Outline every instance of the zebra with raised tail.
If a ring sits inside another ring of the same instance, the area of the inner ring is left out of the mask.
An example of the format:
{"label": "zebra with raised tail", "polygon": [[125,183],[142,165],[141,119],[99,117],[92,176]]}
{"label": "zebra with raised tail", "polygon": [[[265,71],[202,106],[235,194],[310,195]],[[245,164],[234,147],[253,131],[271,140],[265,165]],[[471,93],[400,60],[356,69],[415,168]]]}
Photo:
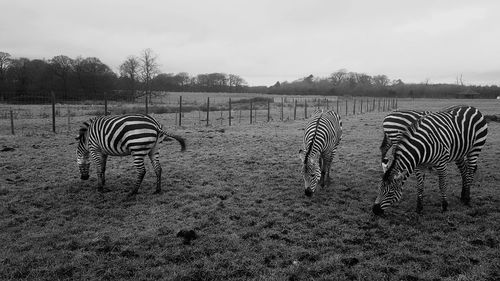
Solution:
{"label": "zebra with raised tail", "polygon": [[[478,155],[485,143],[487,135],[487,125],[483,116],[476,108],[468,106],[455,106],[447,110],[429,114],[422,117],[415,122],[410,127],[402,136],[392,150],[387,170],[384,174],[379,187],[379,192],[373,207],[373,212],[378,215],[382,214],[386,208],[395,202],[399,201],[402,195],[402,186],[410,174],[414,171],[417,166],[433,166],[438,173],[442,205],[442,210],[446,211],[448,206],[446,194],[447,187],[446,178],[447,174],[446,169],[447,163],[456,162],[462,177],[462,188],[461,199],[464,204],[470,204],[470,189],[477,166]],[[422,211],[422,195],[419,191],[417,199],[417,213]]]}
{"label": "zebra with raised tail", "polygon": [[325,112],[321,110],[315,112],[306,125],[303,140],[303,147],[299,150],[299,154],[302,164],[302,174],[305,185],[305,194],[310,197],[316,190],[318,183],[323,187],[325,186],[325,179],[327,187],[330,182],[330,170],[331,164],[342,135],[342,122],[340,117],[335,111],[329,111]]}
{"label": "zebra with raised tail", "polygon": [[176,140],[180,143],[182,152],[186,149],[185,141],[182,137],[171,134],[163,130],[161,125],[152,116],[137,114],[135,115],[105,116],[93,118],[83,124],[79,131],[77,153],[77,161],[81,175],[81,179],[86,180],[89,178],[89,168],[90,164],[89,157],[90,155],[96,167],[98,179],[98,190],[102,191],[105,184],[105,176],[106,164],[108,156],[122,156],[131,155],[134,159],[133,163],[137,170],[137,176],[134,187],[128,195],[131,196],[137,193],[146,171],[144,164],[145,156],[149,157],[157,177],[156,186],[156,193],[161,192],[161,175],[162,169],[159,160],[158,144],[167,138],[172,138]]}

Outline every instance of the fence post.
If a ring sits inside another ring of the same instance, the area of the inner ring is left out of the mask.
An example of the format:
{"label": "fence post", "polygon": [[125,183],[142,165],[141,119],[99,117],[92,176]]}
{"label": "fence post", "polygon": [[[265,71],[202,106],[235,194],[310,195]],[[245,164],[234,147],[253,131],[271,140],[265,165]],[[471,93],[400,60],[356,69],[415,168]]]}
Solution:
{"label": "fence post", "polygon": [[355,115],[356,101],[356,99],[354,99],[353,102],[353,115]]}
{"label": "fence post", "polygon": [[363,112],[363,99],[361,99],[360,102],[360,114],[364,113]]}
{"label": "fence post", "polygon": [[348,113],[348,102],[346,98],[345,105],[345,114],[347,117]]}
{"label": "fence post", "polygon": [[53,91],[51,92],[52,100],[52,130],[55,134],[56,131],[55,122],[55,95]]}
{"label": "fence post", "polygon": [[281,115],[280,120],[283,121],[284,115],[284,99],[282,96],[281,101]]}
{"label": "fence post", "polygon": [[306,109],[307,105],[307,101],[305,97],[304,99],[304,119],[307,119],[307,112],[306,114],[307,111]]}
{"label": "fence post", "polygon": [[336,107],[336,112],[339,113],[339,100],[337,96]]}
{"label": "fence post", "polygon": [[70,131],[70,107],[68,103],[67,108],[67,113],[68,129],[68,135]]}
{"label": "fence post", "polygon": [[294,118],[293,116],[294,120],[296,120],[296,115],[297,101],[298,100],[294,99]]}
{"label": "fence post", "polygon": [[270,102],[268,98],[267,103],[267,122],[270,122]]}
{"label": "fence post", "polygon": [[206,126],[209,126],[209,118],[210,104],[209,106],[210,102],[210,98],[208,96],[207,98],[207,111]]}
{"label": "fence post", "polygon": [[146,94],[145,99],[145,114],[148,115],[148,97]]}
{"label": "fence post", "polygon": [[182,118],[182,96],[179,96],[179,126],[181,126],[182,120],[181,122]]}
{"label": "fence post", "polygon": [[252,120],[253,114],[252,112],[253,108],[253,104],[251,100],[250,103],[250,124],[252,124]]}
{"label": "fence post", "polygon": [[329,100],[325,98],[326,102],[326,108],[328,112],[329,109]]}
{"label": "fence post", "polygon": [[229,98],[229,110],[228,114],[229,118],[228,116],[229,122],[229,126],[231,126],[231,118],[232,120],[231,112],[232,108],[231,110],[231,98]]}
{"label": "fence post", "polygon": [[16,134],[14,132],[14,124],[13,115],[13,111],[11,107],[10,111],[11,131],[12,135]]}
{"label": "fence post", "polygon": [[108,114],[108,104],[106,92],[104,92],[104,100],[105,112],[105,116],[109,115]]}
{"label": "fence post", "polygon": [[375,97],[373,100],[372,109],[371,110],[372,112],[375,111]]}

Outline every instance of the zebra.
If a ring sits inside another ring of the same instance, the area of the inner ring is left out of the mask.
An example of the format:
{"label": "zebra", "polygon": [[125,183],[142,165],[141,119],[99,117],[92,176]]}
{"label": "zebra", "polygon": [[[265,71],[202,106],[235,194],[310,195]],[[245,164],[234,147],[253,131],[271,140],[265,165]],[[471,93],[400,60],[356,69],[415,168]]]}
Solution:
{"label": "zebra", "polygon": [[[442,203],[442,210],[446,212],[448,205],[446,195],[447,184],[446,179],[446,171],[447,163],[454,161],[461,172],[462,184],[461,200],[465,205],[470,205],[470,188],[477,166],[478,155],[485,143],[488,131],[486,122],[483,115],[476,108],[469,106],[456,106],[444,111],[440,111],[423,116],[410,126],[406,132],[402,135],[399,141],[389,153],[391,157],[386,171],[383,176],[379,186],[379,193],[373,206],[373,212],[377,215],[383,214],[385,209],[393,203],[399,201],[402,195],[402,186],[410,174],[418,167],[430,166],[437,169]],[[419,189],[417,197],[417,212],[422,213],[422,193]]]}
{"label": "zebra", "polygon": [[341,139],[342,133],[342,122],[340,116],[332,110],[325,112],[322,110],[317,110],[307,123],[304,134],[302,149],[299,150],[299,154],[302,164],[302,174],[305,184],[305,195],[312,196],[319,182],[322,188],[325,186],[325,177],[327,187],[330,182],[330,178],[329,174],[332,160],[336,152],[337,147]]}
{"label": "zebra", "polygon": [[93,161],[96,166],[98,179],[98,184],[97,189],[102,192],[105,184],[105,177],[106,163],[108,156],[121,156],[132,155],[134,159],[133,163],[137,170],[137,176],[134,188],[128,193],[129,198],[137,193],[146,171],[144,164],[144,160],[147,155],[150,159],[157,178],[155,193],[161,193],[161,175],[162,169],[159,160],[159,153],[157,144],[168,138],[172,138],[178,141],[181,146],[181,151],[185,151],[186,146],[185,141],[182,137],[171,134],[163,130],[161,125],[152,117],[148,115],[135,114],[133,115],[107,116],[95,117],[83,123],[78,135],[77,160],[82,180],[87,180],[89,177],[89,168],[90,166],[89,155],[92,156]]}

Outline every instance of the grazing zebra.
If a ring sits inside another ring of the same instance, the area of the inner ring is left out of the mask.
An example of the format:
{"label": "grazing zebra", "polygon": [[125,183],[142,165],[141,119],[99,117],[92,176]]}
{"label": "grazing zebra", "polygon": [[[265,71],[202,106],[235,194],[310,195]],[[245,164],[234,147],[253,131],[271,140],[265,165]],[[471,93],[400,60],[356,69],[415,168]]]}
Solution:
{"label": "grazing zebra", "polygon": [[302,162],[302,173],[305,184],[305,195],[312,196],[319,182],[323,188],[325,187],[325,177],[327,187],[330,182],[330,178],[329,174],[332,160],[335,154],[338,145],[341,139],[342,131],[342,123],[339,115],[333,111],[329,111],[325,112],[321,110],[314,113],[306,126],[303,141],[303,148],[299,150],[299,155]]}
{"label": "grazing zebra", "polygon": [[[483,116],[476,108],[468,106],[456,106],[446,111],[441,111],[423,116],[410,126],[408,130],[402,135],[399,141],[392,150],[390,160],[379,187],[379,194],[373,207],[373,212],[378,215],[383,213],[386,208],[393,203],[399,201],[402,195],[402,186],[410,174],[414,171],[417,166],[430,166],[435,168],[438,172],[443,211],[447,210],[446,187],[446,169],[447,163],[455,161],[461,173],[462,179],[462,188],[461,199],[464,204],[470,204],[470,188],[477,166],[478,156],[486,140],[487,134],[487,125]],[[419,190],[417,201],[417,213],[422,211],[422,194]]]}
{"label": "grazing zebra", "polygon": [[89,154],[90,154],[96,166],[98,179],[98,190],[102,192],[105,181],[105,175],[106,163],[108,155],[115,156],[119,156],[132,155],[134,159],[134,164],[137,170],[137,177],[134,188],[128,195],[131,196],[137,193],[146,171],[144,164],[144,159],[147,155],[150,159],[157,177],[156,193],[161,192],[161,175],[162,169],[159,160],[159,154],[157,144],[162,142],[166,138],[172,138],[177,140],[181,146],[181,151],[185,151],[185,142],[183,138],[169,133],[163,130],[161,125],[151,116],[137,114],[139,115],[104,116],[93,118],[86,122],[81,127],[77,139],[79,142],[77,150],[77,161],[81,175],[81,179],[86,180],[89,178],[89,165],[90,167]]}

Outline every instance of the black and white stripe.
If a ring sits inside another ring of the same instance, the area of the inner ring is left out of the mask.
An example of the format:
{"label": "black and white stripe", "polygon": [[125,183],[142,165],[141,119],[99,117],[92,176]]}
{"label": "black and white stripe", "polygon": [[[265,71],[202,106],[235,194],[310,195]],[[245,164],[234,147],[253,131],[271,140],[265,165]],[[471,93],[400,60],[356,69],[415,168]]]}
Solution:
{"label": "black and white stripe", "polygon": [[89,165],[90,167],[89,154],[96,166],[98,178],[98,189],[102,191],[105,181],[105,173],[107,156],[121,156],[132,155],[134,159],[134,165],[137,170],[137,176],[134,188],[128,195],[132,195],[136,194],[144,177],[145,173],[144,159],[147,155],[150,159],[157,177],[156,193],[161,191],[161,174],[162,170],[159,160],[158,143],[160,143],[166,138],[171,138],[175,139],[180,143],[182,152],[185,150],[185,142],[183,138],[169,133],[163,130],[161,125],[150,115],[137,115],[103,116],[94,118],[84,123],[79,132],[78,138],[79,142],[77,150],[77,160],[81,175],[81,179],[85,180],[89,178]]}
{"label": "black and white stripe", "polygon": [[[443,210],[447,210],[446,189],[446,167],[448,162],[456,162],[462,176],[462,189],[461,200],[468,205],[470,201],[470,188],[477,166],[478,155],[485,143],[487,134],[487,125],[483,116],[476,108],[468,106],[454,106],[435,113],[431,113],[422,117],[412,124],[407,131],[403,134],[391,153],[392,157],[379,187],[379,193],[373,208],[374,214],[382,214],[384,209],[393,203],[400,200],[402,192],[402,185],[409,175],[419,166],[431,166],[435,168],[439,177],[439,186],[441,193]],[[417,200],[417,212],[422,211],[422,194],[419,192]]]}
{"label": "black and white stripe", "polygon": [[331,180],[329,174],[332,160],[336,152],[337,147],[341,139],[342,133],[342,122],[339,115],[333,111],[317,111],[309,120],[305,128],[303,142],[303,146],[299,153],[302,163],[302,173],[305,184],[305,194],[310,197],[315,191],[319,182],[323,188],[326,181],[327,186]]}

